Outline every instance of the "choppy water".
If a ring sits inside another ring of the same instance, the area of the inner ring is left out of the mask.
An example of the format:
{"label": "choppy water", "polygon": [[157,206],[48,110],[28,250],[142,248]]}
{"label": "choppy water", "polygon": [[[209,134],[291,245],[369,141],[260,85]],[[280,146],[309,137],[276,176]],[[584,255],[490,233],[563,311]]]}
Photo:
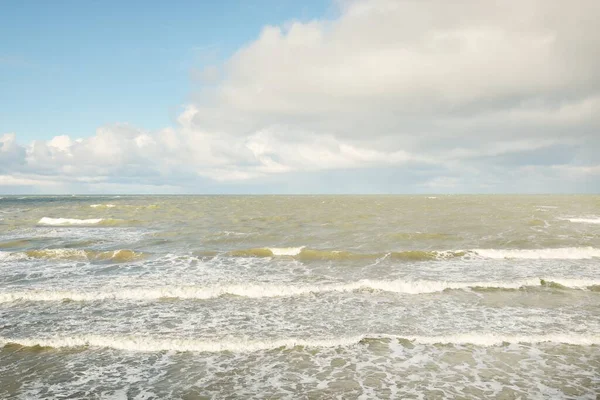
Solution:
{"label": "choppy water", "polygon": [[0,398],[112,398],[117,399],[198,398],[595,398],[600,392],[600,196],[382,196],[30,197],[6,196],[0,199]]}

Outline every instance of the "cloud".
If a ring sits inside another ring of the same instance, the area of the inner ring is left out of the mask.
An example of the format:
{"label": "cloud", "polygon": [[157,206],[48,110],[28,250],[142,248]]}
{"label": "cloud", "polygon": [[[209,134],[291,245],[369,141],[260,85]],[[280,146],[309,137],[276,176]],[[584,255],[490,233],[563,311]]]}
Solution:
{"label": "cloud", "polygon": [[581,0],[576,4],[555,0],[532,0],[499,2],[427,0],[368,0],[336,2],[340,14],[333,20],[293,21],[280,26],[266,26],[257,38],[236,52],[224,65],[192,69],[193,78],[206,83],[182,111],[175,126],[151,133],[123,123],[102,127],[92,136],[78,140],[65,136],[20,146],[12,133],[0,137],[0,171],[17,179],[51,180],[87,190],[103,190],[133,184],[185,192],[244,190],[353,191],[353,187],[375,192],[420,191],[562,191],[600,191],[596,171],[600,161],[600,55],[600,32],[594,27],[600,14],[600,3],[594,0]]}
{"label": "cloud", "polygon": [[0,136],[0,171],[9,171],[13,168],[25,163],[25,149],[17,144],[16,139],[16,135],[13,133],[8,133]]}

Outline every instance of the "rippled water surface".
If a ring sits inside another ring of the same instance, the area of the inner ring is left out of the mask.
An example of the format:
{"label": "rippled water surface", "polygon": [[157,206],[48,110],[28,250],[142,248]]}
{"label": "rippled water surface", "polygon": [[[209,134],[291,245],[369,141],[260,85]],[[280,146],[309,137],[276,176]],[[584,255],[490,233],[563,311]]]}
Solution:
{"label": "rippled water surface", "polygon": [[350,399],[355,398],[595,398],[600,392],[600,196],[439,196],[169,196],[37,197],[7,196],[0,198],[0,398],[36,399],[73,398],[139,399],[268,398]]}

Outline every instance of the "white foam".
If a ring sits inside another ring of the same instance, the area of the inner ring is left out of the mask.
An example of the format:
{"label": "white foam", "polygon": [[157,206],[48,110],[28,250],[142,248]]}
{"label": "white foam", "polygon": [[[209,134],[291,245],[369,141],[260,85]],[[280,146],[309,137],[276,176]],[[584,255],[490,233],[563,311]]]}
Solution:
{"label": "white foam", "polygon": [[564,333],[541,335],[500,335],[493,333],[465,333],[461,334],[438,336],[406,336],[404,339],[424,344],[453,344],[457,345],[466,344],[470,344],[480,346],[496,346],[505,343],[542,343],[546,342],[585,346],[600,344],[600,335],[586,335],[570,333]]}
{"label": "white foam", "polygon": [[[542,248],[544,249],[479,249],[457,250],[449,250],[427,251],[434,259],[443,260],[451,258],[460,257],[467,259],[477,258],[496,259],[588,259],[600,257],[600,248],[589,247]],[[283,248],[271,247],[267,247],[259,249],[250,249],[253,250],[267,250],[271,252],[273,256],[297,256],[301,254],[306,247],[289,247]],[[411,250],[395,252],[396,254],[411,253]],[[333,251],[332,253],[338,252],[343,253],[343,251]],[[390,254],[394,253],[387,253],[386,256]]]}
{"label": "white foam", "polygon": [[600,224],[600,218],[564,218],[562,219],[567,220],[574,223],[581,223],[596,224]]}
{"label": "white foam", "polygon": [[61,226],[68,225],[91,225],[98,224],[104,220],[99,218],[93,219],[82,219],[62,218],[58,218],[42,217],[38,222],[38,224],[43,225]]}
{"label": "white foam", "polygon": [[299,254],[303,250],[304,246],[300,247],[296,247],[278,248],[268,248],[273,254],[275,256],[295,256]]}
{"label": "white foam", "polygon": [[571,247],[569,248],[557,248],[535,249],[474,249],[470,251],[484,258],[497,259],[588,259],[600,257],[600,249],[589,247]]}
{"label": "white foam", "polygon": [[113,208],[117,206],[113,204],[93,204],[89,206],[93,208]]}
{"label": "white foam", "polygon": [[299,338],[287,338],[268,340],[227,339],[223,340],[207,340],[183,338],[159,338],[143,336],[133,336],[117,337],[93,335],[86,335],[66,337],[28,338],[16,338],[0,337],[0,344],[15,343],[24,346],[37,346],[58,348],[83,347],[90,347],[111,348],[120,350],[142,352],[172,351],[181,352],[226,352],[245,353],[282,348],[292,348],[297,346],[318,348],[337,347],[346,347],[358,345],[364,340],[375,339],[407,340],[423,344],[448,344],[461,345],[470,344],[480,346],[496,346],[505,343],[542,343],[546,342],[585,346],[600,344],[600,335],[586,335],[565,333],[542,335],[502,335],[475,332],[454,335],[434,336],[408,336],[388,334],[369,334],[338,338],[309,339]]}
{"label": "white foam", "polygon": [[12,252],[0,251],[0,261],[13,261],[26,259],[28,258],[26,254],[22,252]]}
{"label": "white foam", "polygon": [[[132,300],[133,301],[153,301],[166,298],[189,299],[209,299],[229,295],[251,298],[288,297],[307,295],[311,293],[344,292],[349,292],[361,290],[375,290],[405,294],[422,294],[440,292],[448,289],[461,290],[476,288],[516,289],[528,286],[540,286],[540,278],[528,278],[514,281],[462,282],[416,280],[418,281],[393,280],[389,281],[377,280],[363,280],[346,283],[315,285],[241,284],[235,285],[195,286],[169,286],[153,288],[113,288],[95,291],[47,290],[35,290],[0,293],[0,303],[16,301],[61,301],[66,299],[76,301]],[[600,285],[600,280],[559,278],[547,278],[546,281],[553,282],[572,289],[583,289],[590,286]]]}
{"label": "white foam", "polygon": [[151,352],[161,351],[196,352],[221,352],[226,351],[242,353],[286,347],[304,346],[309,347],[331,347],[346,346],[358,343],[364,336],[359,336],[347,338],[323,339],[298,339],[294,338],[274,340],[254,340],[234,339],[219,341],[213,340],[209,341],[190,339],[169,339],[145,337],[110,337],[91,335],[68,337],[53,337],[37,339],[17,339],[0,337],[0,344],[15,343],[24,346],[38,346],[59,348],[64,347],[104,347],[130,351]]}

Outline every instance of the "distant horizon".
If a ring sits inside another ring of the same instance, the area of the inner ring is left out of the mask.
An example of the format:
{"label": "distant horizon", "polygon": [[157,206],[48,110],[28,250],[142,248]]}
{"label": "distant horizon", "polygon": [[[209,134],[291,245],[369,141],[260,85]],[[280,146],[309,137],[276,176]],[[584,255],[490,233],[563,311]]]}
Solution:
{"label": "distant horizon", "polygon": [[600,193],[510,193],[505,193],[164,193],[160,194],[150,193],[84,193],[62,194],[0,194],[0,199],[7,197],[110,197],[115,197],[154,196],[158,197],[163,196],[179,196],[183,197],[188,196],[417,196],[421,197],[452,196],[600,196]]}

